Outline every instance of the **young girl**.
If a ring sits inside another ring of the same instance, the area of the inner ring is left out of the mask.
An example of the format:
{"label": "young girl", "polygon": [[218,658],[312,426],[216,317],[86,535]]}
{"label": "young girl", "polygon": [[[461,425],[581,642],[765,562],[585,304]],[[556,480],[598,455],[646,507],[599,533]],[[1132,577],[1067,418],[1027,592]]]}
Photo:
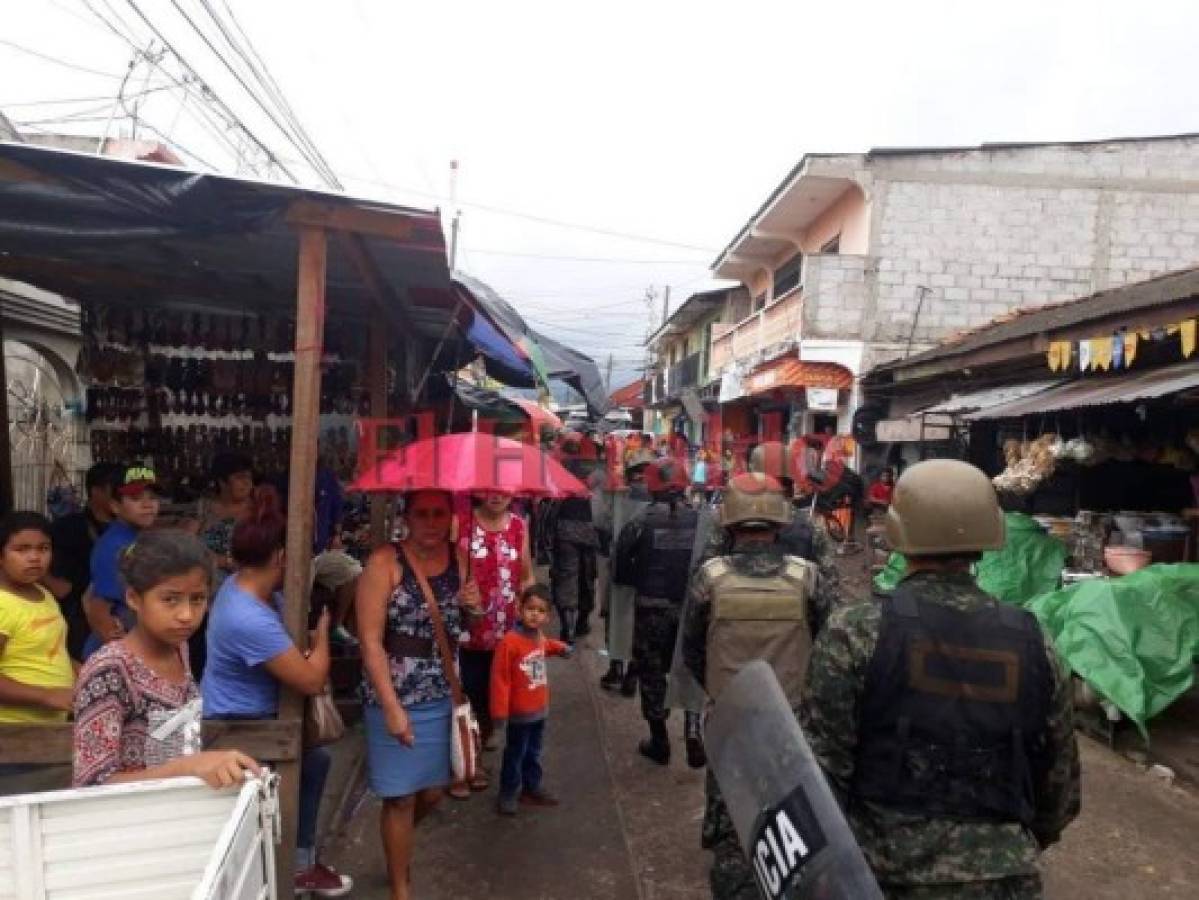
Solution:
{"label": "young girl", "polygon": [[39,582],[47,575],[51,558],[50,522],[36,512],[13,512],[0,521],[0,723],[42,723],[64,721],[70,709],[74,671],[66,646],[67,626],[56,600]]}
{"label": "young girl", "polygon": [[173,532],[144,532],[126,549],[118,565],[125,590],[124,600],[136,615],[136,623],[126,636],[106,644],[91,656],[81,672],[75,698],[74,785],[83,786],[189,775],[199,777],[215,788],[241,783],[246,771],[259,772],[255,761],[235,750],[200,751],[201,702],[187,662],[187,640],[199,627],[207,609],[212,571],[208,549],[194,537]]}
{"label": "young girl", "polygon": [[[460,524],[459,550],[469,561],[469,567],[477,582],[482,595],[484,615],[467,620],[469,636],[460,648],[459,661],[463,686],[479,721],[482,741],[485,747],[491,743],[493,731],[489,710],[491,668],[496,645],[517,622],[517,600],[522,590],[534,582],[533,570],[525,520],[511,510],[512,495],[499,492],[487,492],[479,495],[474,509]],[[488,786],[484,777],[469,787],[478,790]],[[454,786],[449,795],[461,798],[460,786]]]}

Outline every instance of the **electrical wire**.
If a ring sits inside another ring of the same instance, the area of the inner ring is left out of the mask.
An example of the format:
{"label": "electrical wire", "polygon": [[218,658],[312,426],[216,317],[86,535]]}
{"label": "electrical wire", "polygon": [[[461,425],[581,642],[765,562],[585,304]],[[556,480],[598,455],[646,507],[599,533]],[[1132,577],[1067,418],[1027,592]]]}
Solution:
{"label": "electrical wire", "polygon": [[143,22],[182,65],[186,68],[201,87],[205,95],[221,107],[223,111],[266,157],[274,165],[295,184],[300,184],[299,180],[292,171],[285,166],[279,158],[231,109],[199,75],[198,72],[143,12],[135,0],[125,0]]}
{"label": "electrical wire", "polygon": [[486,255],[556,261],[591,263],[637,264],[670,265],[702,265],[706,267],[706,263],[699,260],[630,258],[571,256],[488,249],[472,248],[470,252]]}
{"label": "electrical wire", "polygon": [[[245,44],[244,50],[208,0],[199,0],[230,45],[241,57],[252,73],[313,152],[324,162],[337,189],[345,190],[337,176],[299,119],[286,95],[273,75],[265,60],[240,22],[227,0],[221,1],[235,30]],[[336,109],[345,122],[344,111],[339,104]],[[367,164],[373,169],[373,163],[367,158]]]}
{"label": "electrical wire", "polygon": [[342,186],[325,159],[315,148],[306,146],[304,138],[299,138],[280,122],[275,113],[255,90],[251,88],[242,75],[215,45],[208,35],[187,12],[177,0],[170,0],[171,4],[219,61],[233,76],[240,86],[275,126],[301,154],[329,187],[341,190]]}
{"label": "electrical wire", "polygon": [[120,80],[122,76],[79,65],[29,48],[6,39],[0,38],[0,44],[29,55],[63,67],[116,81]]}
{"label": "electrical wire", "polygon": [[[527,220],[555,227],[592,233],[634,242],[657,245],[706,253],[718,252],[715,248],[668,240],[656,237],[618,231],[501,207],[468,201],[458,201],[456,205],[489,213]],[[345,178],[364,184],[439,201],[445,200],[442,195],[346,172]]]}

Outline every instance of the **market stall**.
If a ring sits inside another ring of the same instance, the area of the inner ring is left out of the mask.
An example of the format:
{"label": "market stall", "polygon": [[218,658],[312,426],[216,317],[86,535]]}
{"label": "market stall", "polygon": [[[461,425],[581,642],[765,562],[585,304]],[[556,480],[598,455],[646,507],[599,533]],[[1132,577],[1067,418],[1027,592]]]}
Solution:
{"label": "market stall", "polygon": [[[455,369],[476,353],[471,345],[440,340],[448,331],[466,329],[470,314],[451,286],[437,214],[275,185],[25,146],[0,144],[0,273],[81,302],[86,347],[78,366],[87,383],[93,452],[98,459],[139,457],[160,468],[177,503],[191,503],[213,452],[236,448],[264,467],[283,469],[289,480],[285,624],[299,647],[306,642],[314,518],[313,491],[322,418],[331,423],[334,448],[349,420],[367,413],[375,420],[414,409],[430,371]],[[283,777],[282,804],[286,835],[295,827],[302,698],[285,694],[277,721],[221,723],[219,740],[275,765]],[[69,725],[0,728],[0,763],[70,761]],[[377,539],[383,536],[383,506],[375,504],[371,520]],[[290,873],[292,840],[283,840],[280,866]]]}
{"label": "market stall", "polygon": [[[878,367],[865,378],[866,393],[887,406],[896,426],[934,416],[950,416],[952,431],[963,437],[951,448],[990,474],[1008,517],[1008,545],[1000,552],[984,554],[978,568],[979,584],[1003,601],[1033,610],[1079,681],[1078,696],[1084,709],[1098,709],[1098,723],[1111,739],[1122,721],[1133,722],[1143,737],[1188,704],[1178,702],[1193,692],[1199,643],[1199,468],[1199,357],[1195,356],[1199,317],[1199,271],[1194,268],[1041,309],[1014,314],[921,354]],[[893,556],[875,583],[886,590],[902,576],[903,560]],[[1193,739],[1199,720],[1173,729]]]}

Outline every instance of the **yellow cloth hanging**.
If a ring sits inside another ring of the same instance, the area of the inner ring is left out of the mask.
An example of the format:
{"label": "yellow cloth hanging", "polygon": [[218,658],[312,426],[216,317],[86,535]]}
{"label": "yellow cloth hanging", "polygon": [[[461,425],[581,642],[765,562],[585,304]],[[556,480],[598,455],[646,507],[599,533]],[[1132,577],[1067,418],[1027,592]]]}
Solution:
{"label": "yellow cloth hanging", "polygon": [[1112,366],[1113,355],[1112,338],[1108,337],[1091,340],[1091,357],[1094,370],[1109,370]]}
{"label": "yellow cloth hanging", "polygon": [[1196,346],[1197,328],[1198,320],[1192,319],[1183,323],[1180,327],[1182,351],[1184,358],[1189,358],[1195,350]]}
{"label": "yellow cloth hanging", "polygon": [[1138,333],[1134,332],[1128,332],[1124,334],[1124,364],[1125,368],[1131,367],[1136,354],[1139,337]]}
{"label": "yellow cloth hanging", "polygon": [[1067,367],[1069,363],[1069,342],[1051,342],[1048,349],[1048,365],[1051,371],[1056,372]]}

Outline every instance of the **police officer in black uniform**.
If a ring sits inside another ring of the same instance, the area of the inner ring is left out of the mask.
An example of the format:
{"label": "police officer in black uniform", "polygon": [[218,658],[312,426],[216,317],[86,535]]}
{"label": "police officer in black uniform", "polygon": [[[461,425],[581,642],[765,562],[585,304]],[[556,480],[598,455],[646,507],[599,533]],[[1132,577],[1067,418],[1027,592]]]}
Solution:
{"label": "police officer in black uniform", "polygon": [[[669,714],[665,704],[667,680],[685,599],[698,514],[682,500],[687,486],[686,469],[674,460],[658,460],[646,467],[645,480],[653,502],[621,530],[615,552],[613,581],[636,588],[633,659],[640,685],[642,712],[650,727],[650,738],[639,745],[640,753],[660,765],[669,764],[670,744],[665,723]],[[685,713],[685,733],[689,764],[696,768],[705,765],[698,714]]]}

